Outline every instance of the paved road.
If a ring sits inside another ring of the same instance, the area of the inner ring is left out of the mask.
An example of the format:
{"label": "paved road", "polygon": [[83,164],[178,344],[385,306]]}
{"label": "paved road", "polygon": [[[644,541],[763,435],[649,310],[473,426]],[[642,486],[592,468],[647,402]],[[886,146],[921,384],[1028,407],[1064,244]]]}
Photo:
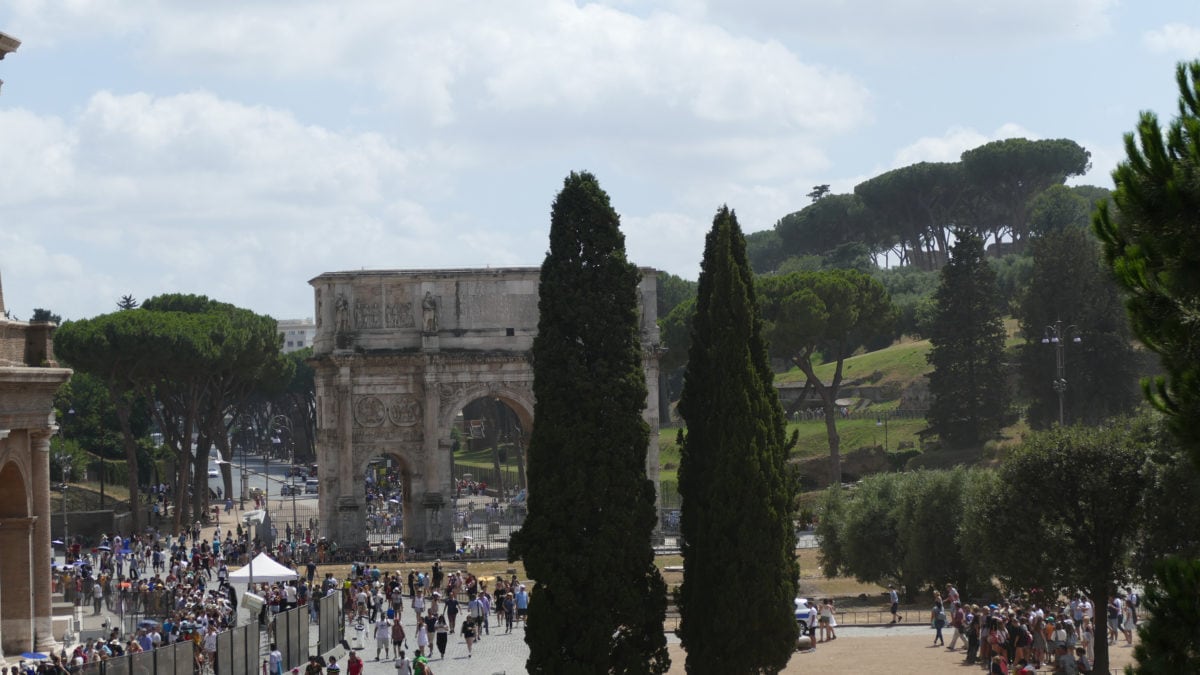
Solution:
{"label": "paved road", "polygon": [[[511,634],[506,634],[501,630],[485,636],[474,644],[472,656],[468,657],[465,643],[460,636],[453,636],[449,641],[446,657],[442,659],[434,658],[429,663],[437,675],[455,675],[504,673],[508,675],[525,674],[525,662],[528,657],[528,648],[524,641],[524,630],[516,627]],[[369,649],[359,653],[360,657],[365,657],[366,666],[363,670],[369,675],[396,675],[391,660],[374,661],[374,641],[367,637],[365,643]],[[351,647],[356,643],[351,639]],[[415,643],[410,639],[410,647]]]}

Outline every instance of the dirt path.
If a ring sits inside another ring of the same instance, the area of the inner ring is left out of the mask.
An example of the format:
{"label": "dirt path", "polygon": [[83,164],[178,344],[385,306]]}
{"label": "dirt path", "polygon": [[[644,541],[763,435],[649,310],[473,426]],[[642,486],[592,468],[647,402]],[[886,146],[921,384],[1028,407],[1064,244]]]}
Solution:
{"label": "dirt path", "polygon": [[[820,644],[815,652],[796,653],[783,673],[789,675],[804,673],[818,673],[825,675],[885,674],[890,675],[928,675],[932,673],[956,673],[966,675],[984,672],[981,667],[971,667],[964,664],[965,652],[961,647],[953,653],[942,647],[931,647],[933,631],[905,626],[901,629],[873,628],[847,628],[839,631],[838,639],[828,643]],[[1121,645],[1110,647],[1110,669],[1119,671],[1133,662],[1132,648]],[[668,675],[684,675],[684,653],[677,641],[668,645],[673,663]]]}

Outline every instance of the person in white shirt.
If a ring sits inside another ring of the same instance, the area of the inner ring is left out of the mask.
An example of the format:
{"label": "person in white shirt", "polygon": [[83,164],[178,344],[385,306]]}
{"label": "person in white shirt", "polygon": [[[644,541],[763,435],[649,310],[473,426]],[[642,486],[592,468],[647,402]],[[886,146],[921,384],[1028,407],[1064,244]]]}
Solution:
{"label": "person in white shirt", "polygon": [[404,651],[399,651],[396,659],[394,663],[394,667],[397,675],[413,675],[413,670],[411,661],[406,657]]}
{"label": "person in white shirt", "polygon": [[391,639],[391,631],[392,621],[382,617],[375,623],[376,655],[376,661],[380,661],[380,655],[381,649],[385,659],[389,654],[389,647]]}

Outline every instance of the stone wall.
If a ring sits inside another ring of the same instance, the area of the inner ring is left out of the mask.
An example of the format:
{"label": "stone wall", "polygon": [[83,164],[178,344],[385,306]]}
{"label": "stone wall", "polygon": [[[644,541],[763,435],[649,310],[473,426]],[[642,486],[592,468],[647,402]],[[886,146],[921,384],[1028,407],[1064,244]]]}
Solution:
{"label": "stone wall", "polygon": [[10,321],[0,317],[0,366],[30,366],[37,367],[58,365],[54,362],[52,335],[55,325],[47,322],[24,322]]}

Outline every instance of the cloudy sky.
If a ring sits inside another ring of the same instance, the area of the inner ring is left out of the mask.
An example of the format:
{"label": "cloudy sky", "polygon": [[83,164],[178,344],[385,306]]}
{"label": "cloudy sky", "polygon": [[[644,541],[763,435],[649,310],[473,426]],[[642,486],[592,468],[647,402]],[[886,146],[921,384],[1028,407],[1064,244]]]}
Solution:
{"label": "cloudy sky", "polygon": [[633,261],[695,279],[705,231],[722,202],[736,208],[745,231],[761,230],[804,205],[811,186],[827,182],[839,193],[882,171],[923,160],[955,160],[963,150],[1003,137],[1072,138],[1092,151],[1093,171],[1080,182],[1105,186],[1140,109],[1171,115],[1175,102],[1174,63],[1200,56],[1200,3],[1189,1],[1079,0],[506,0],[499,2],[447,0],[6,0],[0,4],[0,29],[24,42],[0,69],[0,273],[9,310],[24,320],[34,307],[47,307],[70,319],[112,311],[119,296],[195,292],[284,318],[313,316],[309,278],[333,270],[539,265],[546,250],[550,203],[569,170],[592,170],[613,198]]}

